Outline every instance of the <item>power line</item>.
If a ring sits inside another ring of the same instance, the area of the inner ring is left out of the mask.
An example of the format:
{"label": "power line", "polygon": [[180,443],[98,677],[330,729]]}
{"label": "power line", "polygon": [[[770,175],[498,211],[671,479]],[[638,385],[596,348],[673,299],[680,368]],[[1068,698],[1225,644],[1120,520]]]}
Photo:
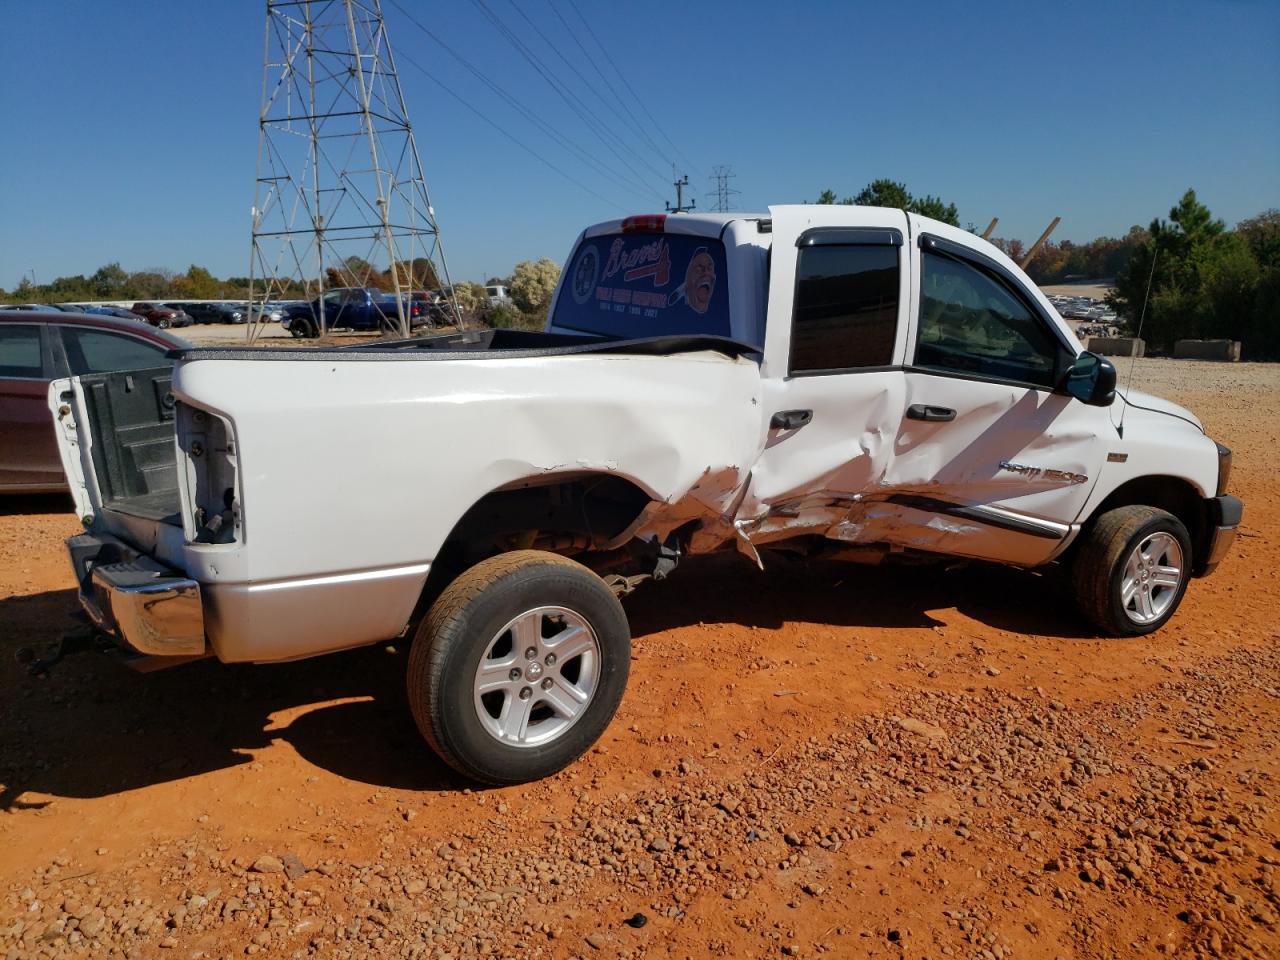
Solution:
{"label": "power line", "polygon": [[733,209],[732,204],[732,197],[741,192],[729,186],[729,181],[736,176],[729,166],[721,165],[713,168],[712,178],[715,182],[716,201],[713,209],[717,212],[729,212]]}
{"label": "power line", "polygon": [[[625,166],[639,177],[639,172],[605,135],[607,133],[622,143],[615,133],[595,117],[590,109],[570,90],[563,83],[499,16],[490,9],[484,0],[473,0],[474,4],[499,32],[552,88],[592,131],[606,148]],[[650,166],[650,170],[660,177],[666,176]]]}
{"label": "power line", "polygon": [[[429,283],[451,284],[439,231],[379,2],[331,0],[300,11],[292,0],[267,0],[255,197],[252,211],[248,301],[253,305],[301,293],[322,298],[327,285],[368,286],[374,257],[385,256],[401,335],[410,334],[404,295]],[[265,311],[250,309],[247,330],[250,341],[262,330]],[[316,317],[317,333],[325,332],[327,316]]]}
{"label": "power line", "polygon": [[[396,0],[389,0],[410,22],[444,50],[468,71],[527,120],[534,125],[563,148],[576,155],[578,159],[618,185],[644,196],[662,196],[641,181],[628,179],[596,158],[582,147],[567,138],[531,109],[492,80],[407,10]],[[416,67],[488,123],[497,125],[473,107],[458,94],[445,86],[441,81],[418,64],[414,63]],[[503,131],[508,138],[514,139],[512,135]]]}
{"label": "power line", "polygon": [[[517,0],[508,0],[515,10],[538,36],[542,39],[581,82],[583,87],[591,91],[607,111],[614,112],[612,106],[601,93],[596,85],[591,82],[565,54],[557,43],[544,32],[537,24],[520,6]],[[632,132],[638,133],[643,144],[653,149],[661,162],[665,164],[671,162],[648,136],[642,128],[633,128]],[[570,33],[571,39],[581,47],[576,38]],[[600,119],[593,111],[591,116]]]}
{"label": "power line", "polygon": [[[672,158],[652,139],[641,122],[627,105],[611,82],[601,69],[593,56],[583,44],[555,4],[554,0],[548,0],[548,5],[578,48],[622,109],[632,121],[635,130],[652,150],[666,163],[672,162]],[[597,95],[604,104],[604,97],[596,90]],[[510,0],[514,5],[517,0]],[[575,67],[575,72],[581,77]],[[582,78],[586,84],[586,78]]]}
{"label": "power line", "polygon": [[627,208],[601,195],[575,178],[494,121],[487,117],[479,110],[428,70],[402,52],[400,59],[417,69],[452,97],[490,126],[545,165],[580,189],[605,203],[625,212]]}
{"label": "power line", "polygon": [[697,166],[688,159],[657,122],[642,98],[638,95],[625,76],[620,71],[615,60],[609,53],[594,31],[574,0],[567,0],[578,16],[590,36],[604,55],[605,59],[643,111],[659,134],[688,166]]}

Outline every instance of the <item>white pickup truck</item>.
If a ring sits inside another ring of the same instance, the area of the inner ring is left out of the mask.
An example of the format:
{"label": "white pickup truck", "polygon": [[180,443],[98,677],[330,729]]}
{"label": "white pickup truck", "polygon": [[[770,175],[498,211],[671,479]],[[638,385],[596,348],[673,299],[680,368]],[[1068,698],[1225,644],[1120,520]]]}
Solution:
{"label": "white pickup truck", "polygon": [[49,391],[63,458],[86,532],[68,542],[84,609],[122,645],[150,658],[279,662],[410,635],[408,694],[421,733],[450,765],[478,780],[506,784],[546,776],[582,754],[612,719],[627,680],[631,639],[620,599],[645,577],[664,578],[683,555],[735,548],[756,564],[772,550],[872,562],[962,557],[1029,568],[1058,563],[1071,578],[1081,613],[1107,635],[1146,635],[1171,618],[1192,578],[1210,573],[1231,546],[1243,507],[1225,491],[1231,458],[1182,407],[1117,387],[1113,365],[1085,351],[1028,277],[994,247],[964,231],[897,210],[849,206],[776,206],[764,215],[645,215],[594,225],[577,239],[542,332],[488,331],[337,348],[175,350],[173,369],[89,376],[55,382]]}

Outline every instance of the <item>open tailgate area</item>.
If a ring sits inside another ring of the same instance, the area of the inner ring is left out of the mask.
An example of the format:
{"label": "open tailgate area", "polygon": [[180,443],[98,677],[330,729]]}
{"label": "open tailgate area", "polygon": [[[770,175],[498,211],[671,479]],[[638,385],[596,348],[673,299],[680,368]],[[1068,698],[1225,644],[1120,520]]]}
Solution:
{"label": "open tailgate area", "polygon": [[172,366],[152,369],[87,375],[51,384],[50,401],[58,426],[59,448],[78,511],[82,517],[106,510],[170,525],[181,526],[174,428],[176,403],[171,390]]}

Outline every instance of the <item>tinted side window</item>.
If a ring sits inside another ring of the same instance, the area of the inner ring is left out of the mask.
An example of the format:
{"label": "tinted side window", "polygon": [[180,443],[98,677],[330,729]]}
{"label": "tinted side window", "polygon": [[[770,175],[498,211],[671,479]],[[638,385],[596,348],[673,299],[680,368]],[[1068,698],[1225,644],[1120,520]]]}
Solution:
{"label": "tinted side window", "polygon": [[834,371],[889,365],[892,360],[897,325],[899,284],[899,247],[893,246],[856,245],[804,246],[798,253],[796,298],[791,338],[789,371],[795,373]]}
{"label": "tinted side window", "polygon": [[0,377],[41,379],[44,375],[42,360],[40,330],[38,326],[14,324],[0,324]]}
{"label": "tinted side window", "polygon": [[62,327],[61,331],[69,365],[73,375],[128,370],[147,369],[162,366],[166,363],[163,349],[130,336],[89,329]]}
{"label": "tinted side window", "polygon": [[997,279],[967,263],[938,253],[922,253],[922,280],[919,328],[915,366],[1054,387],[1056,357],[1060,349],[1058,341],[1026,304]]}

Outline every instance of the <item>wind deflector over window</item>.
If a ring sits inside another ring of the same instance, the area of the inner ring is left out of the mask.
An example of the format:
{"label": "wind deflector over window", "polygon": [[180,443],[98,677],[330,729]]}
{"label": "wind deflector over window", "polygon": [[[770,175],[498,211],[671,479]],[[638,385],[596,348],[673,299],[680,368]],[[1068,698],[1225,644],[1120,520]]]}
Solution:
{"label": "wind deflector over window", "polygon": [[556,304],[552,325],[560,329],[623,338],[700,334],[730,336],[725,250],[721,242],[713,238],[675,234],[629,233],[587,238],[581,243],[569,263],[565,280]]}

